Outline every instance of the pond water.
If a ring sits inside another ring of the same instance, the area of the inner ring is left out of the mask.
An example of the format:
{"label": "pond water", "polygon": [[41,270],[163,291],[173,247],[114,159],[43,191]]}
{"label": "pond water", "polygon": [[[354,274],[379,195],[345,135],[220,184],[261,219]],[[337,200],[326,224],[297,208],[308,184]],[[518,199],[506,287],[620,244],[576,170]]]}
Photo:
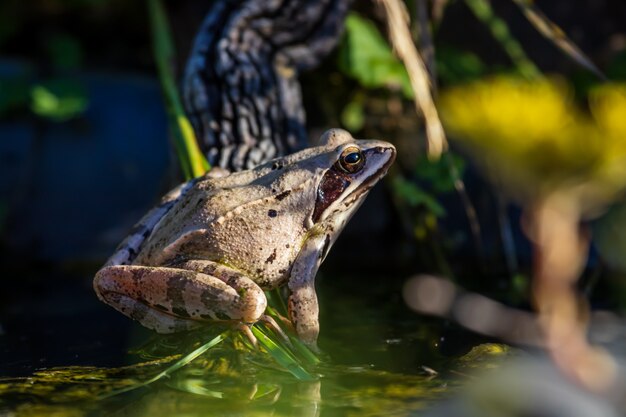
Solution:
{"label": "pond water", "polygon": [[[49,286],[36,293],[28,292],[7,302],[2,318],[3,333],[0,337],[0,415],[20,416],[41,415],[77,416],[90,415],[145,415],[156,416],[179,415],[273,415],[277,416],[392,415],[408,415],[450,395],[463,379],[468,363],[459,358],[482,341],[443,321],[421,317],[406,308],[399,295],[402,280],[391,276],[350,277],[324,275],[320,281],[322,329],[319,344],[323,352],[319,364],[307,365],[307,370],[316,377],[311,381],[299,381],[264,351],[246,348],[239,333],[230,332],[222,342],[180,369],[150,384],[141,385],[223,331],[215,327],[185,335],[156,336],[99,302],[91,291],[89,278],[72,280],[50,275]],[[496,345],[487,345],[474,352],[473,364],[498,362],[508,350]]]}

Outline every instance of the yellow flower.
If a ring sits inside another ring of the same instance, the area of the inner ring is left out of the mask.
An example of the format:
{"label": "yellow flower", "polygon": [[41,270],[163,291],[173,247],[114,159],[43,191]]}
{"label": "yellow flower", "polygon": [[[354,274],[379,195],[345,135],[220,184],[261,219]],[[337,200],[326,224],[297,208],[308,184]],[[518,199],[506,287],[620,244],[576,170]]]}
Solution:
{"label": "yellow flower", "polygon": [[504,184],[515,194],[522,192],[527,198],[559,189],[585,189],[585,194],[592,194],[597,197],[611,195],[626,184],[626,86],[611,86],[593,93],[591,103],[593,119],[584,113],[574,104],[571,92],[562,81],[546,79],[531,81],[501,77],[451,89],[442,94],[440,105],[443,121],[454,138],[459,139],[498,182]]}
{"label": "yellow flower", "polygon": [[590,105],[591,111],[599,127],[607,135],[618,137],[621,140],[626,137],[626,85],[607,84],[593,91],[590,96]]}

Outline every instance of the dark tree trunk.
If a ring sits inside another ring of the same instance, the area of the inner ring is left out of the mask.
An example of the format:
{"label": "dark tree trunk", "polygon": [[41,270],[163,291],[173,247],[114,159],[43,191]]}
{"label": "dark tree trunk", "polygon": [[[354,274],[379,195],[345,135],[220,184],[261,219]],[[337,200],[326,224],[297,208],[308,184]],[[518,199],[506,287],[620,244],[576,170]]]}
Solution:
{"label": "dark tree trunk", "polygon": [[340,35],[350,0],[223,0],[214,4],[199,31],[187,65],[183,88],[184,104],[201,146],[211,164],[232,170],[248,169],[275,157],[291,153],[306,146],[307,138],[300,86],[297,78],[299,71],[315,67],[335,46]]}

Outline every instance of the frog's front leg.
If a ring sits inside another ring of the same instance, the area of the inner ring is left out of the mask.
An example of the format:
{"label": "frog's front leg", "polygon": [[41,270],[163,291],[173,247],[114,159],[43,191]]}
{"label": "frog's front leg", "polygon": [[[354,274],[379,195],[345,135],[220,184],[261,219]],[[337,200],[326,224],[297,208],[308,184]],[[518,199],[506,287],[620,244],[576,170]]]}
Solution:
{"label": "frog's front leg", "polygon": [[331,236],[321,234],[308,239],[301,250],[291,270],[288,286],[291,292],[288,304],[290,318],[300,339],[316,349],[316,343],[319,332],[319,309],[315,286],[315,277],[322,261],[331,245]]}
{"label": "frog's front leg", "polygon": [[[262,290],[248,278],[234,270],[220,266],[209,261],[194,261],[197,268],[183,269],[192,266],[183,264],[172,267],[155,267],[132,265],[119,265],[106,267],[99,271],[94,279],[94,287],[100,299],[141,324],[160,333],[171,333],[196,328],[206,321],[231,320],[247,323],[255,323],[265,311],[267,301]],[[203,270],[210,273],[201,272],[197,269]]]}

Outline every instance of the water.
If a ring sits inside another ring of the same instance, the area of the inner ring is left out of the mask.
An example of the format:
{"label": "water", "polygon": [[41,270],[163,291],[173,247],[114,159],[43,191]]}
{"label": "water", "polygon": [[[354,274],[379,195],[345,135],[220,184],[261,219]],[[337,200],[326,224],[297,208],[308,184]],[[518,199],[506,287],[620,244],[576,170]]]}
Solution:
{"label": "water", "polygon": [[[4,297],[0,322],[0,416],[234,416],[342,416],[509,417],[559,415],[574,417],[617,417],[625,384],[616,383],[614,396],[595,396],[570,381],[537,351],[519,350],[486,341],[443,320],[420,316],[408,310],[399,297],[403,277],[378,273],[367,275],[325,273],[319,283],[322,328],[319,344],[323,352],[319,365],[302,362],[314,380],[302,382],[284,369],[265,351],[247,349],[240,333],[229,333],[223,341],[189,363],[159,379],[154,378],[224,330],[215,326],[185,335],[157,336],[97,301],[91,289],[89,273],[77,278],[48,271],[42,275],[26,275],[23,281],[15,281],[11,299]],[[622,363],[626,326],[617,318],[599,334],[612,335],[613,353]]]}
{"label": "water", "polygon": [[216,327],[187,335],[156,336],[97,301],[90,288],[88,277],[78,280],[50,276],[48,287],[38,292],[27,291],[7,303],[1,321],[5,334],[0,337],[2,360],[0,376],[0,415],[22,416],[41,415],[80,416],[102,415],[147,416],[187,415],[262,416],[406,415],[443,399],[456,389],[463,364],[456,359],[479,341],[443,322],[418,316],[405,308],[399,297],[400,278],[394,277],[323,277],[320,286],[322,332],[319,343],[323,351],[321,364],[306,367],[316,377],[316,381],[299,381],[283,369],[266,353],[244,348],[239,335],[230,333],[224,341],[176,372],[148,385],[141,385],[220,332]]}

